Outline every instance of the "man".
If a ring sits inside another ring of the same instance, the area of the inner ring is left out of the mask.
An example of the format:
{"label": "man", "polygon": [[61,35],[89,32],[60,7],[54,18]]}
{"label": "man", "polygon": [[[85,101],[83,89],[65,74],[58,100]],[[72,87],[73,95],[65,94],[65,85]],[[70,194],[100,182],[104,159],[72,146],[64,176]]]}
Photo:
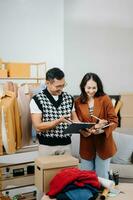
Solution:
{"label": "man", "polygon": [[39,154],[42,155],[55,155],[69,153],[71,152],[71,135],[69,134],[63,134],[63,132],[68,126],[69,121],[66,119],[69,118],[75,121],[79,121],[76,114],[74,110],[73,112],[73,100],[72,96],[62,91],[65,86],[65,79],[64,72],[58,68],[53,68],[49,70],[48,70],[46,74],[46,89],[42,90],[41,92],[34,96],[33,97],[30,103],[31,116],[33,125],[37,132],[37,136],[40,144],[39,147]]}

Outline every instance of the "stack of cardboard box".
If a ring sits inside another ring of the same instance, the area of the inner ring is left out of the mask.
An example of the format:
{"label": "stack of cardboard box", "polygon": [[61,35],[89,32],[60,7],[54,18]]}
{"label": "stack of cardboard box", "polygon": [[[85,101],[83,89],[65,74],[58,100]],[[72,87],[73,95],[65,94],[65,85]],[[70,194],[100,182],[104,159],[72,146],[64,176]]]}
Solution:
{"label": "stack of cardboard box", "polygon": [[126,93],[128,94],[122,94],[121,96],[121,100],[123,103],[120,113],[121,115],[121,127],[126,128],[133,128],[133,93],[128,93],[130,94]]}

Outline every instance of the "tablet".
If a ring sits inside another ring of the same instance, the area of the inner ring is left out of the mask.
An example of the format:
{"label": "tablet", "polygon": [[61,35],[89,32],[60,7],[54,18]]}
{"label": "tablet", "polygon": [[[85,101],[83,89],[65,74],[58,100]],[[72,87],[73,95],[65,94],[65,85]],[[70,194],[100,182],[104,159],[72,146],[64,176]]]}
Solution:
{"label": "tablet", "polygon": [[73,122],[73,123],[69,125],[67,129],[65,129],[63,133],[65,134],[70,133],[80,133],[81,130],[86,128],[90,128],[94,126],[96,124],[94,123],[88,123],[82,122],[84,123],[80,122],[81,123],[77,122]]}

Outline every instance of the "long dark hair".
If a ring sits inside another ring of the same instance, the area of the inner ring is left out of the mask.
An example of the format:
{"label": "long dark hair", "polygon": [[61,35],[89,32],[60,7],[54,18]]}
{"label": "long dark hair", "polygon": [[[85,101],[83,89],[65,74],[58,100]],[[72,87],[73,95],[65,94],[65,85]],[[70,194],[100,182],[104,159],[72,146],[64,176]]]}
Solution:
{"label": "long dark hair", "polygon": [[81,102],[83,103],[87,102],[88,98],[88,97],[85,91],[85,86],[90,79],[91,79],[97,83],[97,91],[95,95],[95,97],[104,96],[105,94],[104,90],[103,89],[103,85],[101,80],[97,74],[93,73],[87,73],[87,75],[86,73],[81,81],[80,86],[81,93],[80,98],[81,96]]}

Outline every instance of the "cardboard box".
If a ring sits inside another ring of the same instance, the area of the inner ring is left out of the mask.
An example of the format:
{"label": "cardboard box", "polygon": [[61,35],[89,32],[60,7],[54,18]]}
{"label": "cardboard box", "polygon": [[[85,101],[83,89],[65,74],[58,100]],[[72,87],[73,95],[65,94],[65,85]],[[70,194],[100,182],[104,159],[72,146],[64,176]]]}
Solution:
{"label": "cardboard box", "polygon": [[30,76],[30,64],[24,63],[7,63],[6,65],[6,69],[7,69],[9,73],[9,77],[25,78],[29,78]]}
{"label": "cardboard box", "polygon": [[122,116],[121,119],[121,127],[126,128],[133,128],[133,115],[131,116]]}
{"label": "cardboard box", "polygon": [[8,75],[7,70],[8,69],[0,69],[0,78],[7,78]]}
{"label": "cardboard box", "polygon": [[121,100],[123,103],[123,104],[120,111],[121,116],[131,115],[130,116],[132,115],[133,117],[133,93],[128,93],[130,94],[122,94],[121,96]]}
{"label": "cardboard box", "polygon": [[38,157],[35,161],[35,184],[36,186],[40,191],[45,193],[49,191],[49,184],[53,177],[62,169],[70,167],[78,167],[79,161],[79,160],[75,158],[70,155],[55,155],[57,156],[52,156]]}

